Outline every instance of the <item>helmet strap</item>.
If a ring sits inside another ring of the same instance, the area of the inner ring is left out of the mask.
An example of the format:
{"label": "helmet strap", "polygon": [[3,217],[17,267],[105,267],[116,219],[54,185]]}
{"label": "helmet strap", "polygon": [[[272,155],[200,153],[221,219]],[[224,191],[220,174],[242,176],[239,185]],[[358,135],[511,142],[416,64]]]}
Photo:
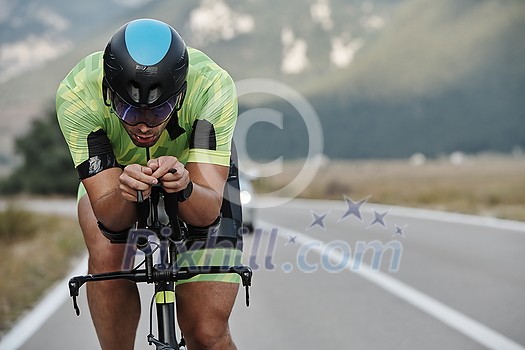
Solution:
{"label": "helmet strap", "polygon": [[106,81],[105,77],[103,78],[102,87],[102,94],[104,102],[104,103],[107,107],[111,107],[112,105],[111,98],[111,94],[109,90],[109,87]]}
{"label": "helmet strap", "polygon": [[182,108],[182,105],[184,101],[187,89],[187,81],[185,81],[183,85],[179,91],[178,94],[179,95],[176,106],[175,107],[175,111],[179,112],[178,111]]}

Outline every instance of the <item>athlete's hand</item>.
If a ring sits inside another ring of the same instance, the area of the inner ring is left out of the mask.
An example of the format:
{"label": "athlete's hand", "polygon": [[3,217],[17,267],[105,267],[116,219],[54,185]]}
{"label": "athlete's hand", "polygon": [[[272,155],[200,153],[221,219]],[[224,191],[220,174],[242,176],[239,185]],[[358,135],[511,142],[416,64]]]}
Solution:
{"label": "athlete's hand", "polygon": [[181,162],[179,162],[177,158],[172,156],[161,156],[161,157],[149,160],[147,166],[153,171],[152,176],[158,179],[164,189],[168,193],[178,192],[185,189],[188,185],[190,181],[189,173]]}
{"label": "athlete's hand", "polygon": [[125,167],[123,173],[119,176],[120,183],[119,187],[124,198],[130,201],[137,201],[137,191],[141,190],[144,198],[148,198],[151,192],[151,186],[159,182],[156,177],[152,176],[153,172],[151,168],[137,164],[132,164]]}

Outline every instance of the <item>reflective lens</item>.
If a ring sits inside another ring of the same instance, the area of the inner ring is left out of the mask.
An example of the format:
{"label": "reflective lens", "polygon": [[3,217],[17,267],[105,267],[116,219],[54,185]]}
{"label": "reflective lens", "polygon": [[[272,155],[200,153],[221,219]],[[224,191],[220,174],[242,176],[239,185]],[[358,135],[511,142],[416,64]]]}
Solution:
{"label": "reflective lens", "polygon": [[124,122],[129,125],[134,126],[143,123],[150,127],[154,127],[159,125],[166,121],[172,114],[175,110],[182,96],[180,93],[171,97],[164,103],[156,107],[148,109],[136,107],[129,104],[120,98],[117,94],[113,93],[112,95],[113,109],[117,116]]}

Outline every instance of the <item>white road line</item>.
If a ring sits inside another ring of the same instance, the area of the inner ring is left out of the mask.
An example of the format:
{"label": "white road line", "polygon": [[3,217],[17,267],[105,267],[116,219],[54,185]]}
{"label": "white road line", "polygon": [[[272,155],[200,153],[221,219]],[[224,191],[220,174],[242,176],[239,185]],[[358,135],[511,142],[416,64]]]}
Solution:
{"label": "white road line", "polygon": [[[373,213],[374,210],[383,211],[389,210],[389,216],[397,216],[420,219],[463,224],[488,227],[504,230],[516,231],[525,233],[525,222],[501,219],[490,217],[432,210],[426,209],[412,208],[371,203],[366,203],[361,209],[363,213]],[[318,209],[346,210],[345,202],[341,200],[320,200],[302,199],[299,198],[288,201],[285,206],[295,208]],[[276,199],[271,197],[258,197],[257,201],[260,207],[272,207],[273,203],[277,203]],[[362,198],[353,198],[353,200],[359,200]]]}
{"label": "white road line", "polygon": [[[346,266],[346,269],[357,274],[380,287],[439,320],[454,329],[489,349],[500,350],[525,350],[525,347],[471,318],[402,282],[380,271],[376,270],[361,262],[359,269],[353,268],[354,264],[353,258],[351,258]],[[338,251],[333,249],[327,250],[326,244],[307,235],[285,227],[264,221],[259,221],[260,227],[265,229],[280,228],[277,233],[285,240],[289,239],[289,234],[297,235],[296,239],[296,243],[303,245],[313,241],[321,242],[317,245],[310,245],[311,250],[315,251],[321,256],[325,255],[329,252],[327,257],[334,261],[341,262],[345,257]]]}
{"label": "white road line", "polygon": [[15,350],[19,348],[29,340],[33,335],[62,304],[69,298],[67,286],[69,280],[72,276],[85,274],[87,270],[87,255],[78,266],[64,279],[55,285],[55,287],[41,300],[37,306],[17,323],[0,341],[0,350]]}

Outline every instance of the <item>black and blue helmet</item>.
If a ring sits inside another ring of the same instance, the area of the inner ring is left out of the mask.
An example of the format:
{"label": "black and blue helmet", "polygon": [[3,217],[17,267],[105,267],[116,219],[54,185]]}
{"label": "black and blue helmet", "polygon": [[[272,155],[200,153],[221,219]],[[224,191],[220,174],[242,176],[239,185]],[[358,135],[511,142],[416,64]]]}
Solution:
{"label": "black and blue helmet", "polygon": [[104,98],[108,98],[107,90],[127,104],[139,108],[149,109],[157,107],[169,100],[177,100],[181,105],[186,87],[186,77],[189,65],[187,48],[183,40],[176,30],[166,23],[151,19],[139,19],[130,22],[121,27],[112,37],[106,47],[103,58],[104,64],[104,78],[103,82]]}

